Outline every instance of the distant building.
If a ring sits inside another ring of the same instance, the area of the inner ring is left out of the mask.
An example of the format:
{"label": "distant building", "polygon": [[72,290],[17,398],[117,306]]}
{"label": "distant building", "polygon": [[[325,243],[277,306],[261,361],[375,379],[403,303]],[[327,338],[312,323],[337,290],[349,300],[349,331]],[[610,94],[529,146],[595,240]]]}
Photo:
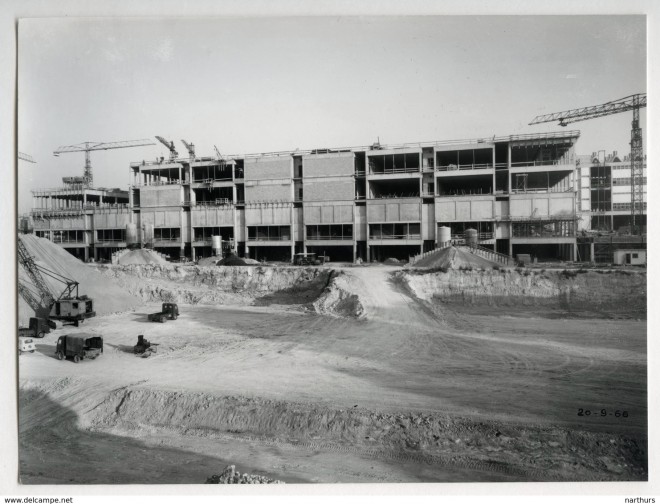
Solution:
{"label": "distant building", "polygon": [[476,229],[480,246],[509,255],[530,254],[542,259],[575,260],[577,256],[576,169],[575,145],[580,131],[562,132],[385,146],[378,144],[364,147],[336,148],[216,157],[187,158],[130,163],[131,186],[128,191],[66,187],[59,189],[33,192],[35,202],[32,214],[36,234],[52,239],[80,258],[108,259],[114,250],[126,247],[126,229],[136,229],[139,243],[174,257],[200,258],[212,255],[212,236],[220,236],[241,256],[272,260],[290,260],[296,252],[318,252],[342,261],[402,259],[436,248],[439,227],[450,227],[453,239],[464,239],[466,230]]}
{"label": "distant building", "polygon": [[[603,232],[618,231],[626,233],[630,232],[631,206],[631,171],[629,155],[620,159],[616,150],[612,153],[599,157],[597,152],[589,156],[578,156],[578,168],[580,184],[580,189],[578,199],[578,209],[582,217],[579,226],[581,230],[599,231]],[[647,189],[647,169],[645,156],[643,168],[643,178],[642,183],[644,196],[641,219],[642,232],[646,231]]]}

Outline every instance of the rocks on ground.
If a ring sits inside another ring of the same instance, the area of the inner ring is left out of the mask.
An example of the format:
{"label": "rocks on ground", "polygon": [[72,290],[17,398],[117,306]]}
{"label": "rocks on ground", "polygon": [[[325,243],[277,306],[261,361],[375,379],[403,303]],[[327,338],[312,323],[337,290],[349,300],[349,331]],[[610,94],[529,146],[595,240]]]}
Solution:
{"label": "rocks on ground", "polygon": [[242,474],[236,470],[235,465],[230,465],[225,468],[221,474],[209,477],[206,482],[208,484],[283,484],[286,483],[280,480],[275,480],[264,476],[245,473]]}

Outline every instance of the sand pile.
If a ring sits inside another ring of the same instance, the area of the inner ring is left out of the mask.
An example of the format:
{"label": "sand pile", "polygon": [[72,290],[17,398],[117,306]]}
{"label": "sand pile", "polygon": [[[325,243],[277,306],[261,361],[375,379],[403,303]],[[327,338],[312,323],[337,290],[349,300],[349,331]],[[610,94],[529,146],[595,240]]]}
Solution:
{"label": "sand pile", "polygon": [[499,264],[464,250],[453,247],[448,247],[437,251],[437,253],[428,256],[415,263],[413,267],[420,268],[445,268],[450,269],[473,268],[487,268],[489,269]]}
{"label": "sand pile", "polygon": [[388,258],[382,263],[388,265],[393,265],[397,266],[401,265],[401,261],[400,261],[395,258]]}
{"label": "sand pile", "polygon": [[[94,267],[84,263],[70,254],[66,250],[46,239],[37,237],[33,235],[21,235],[21,239],[29,253],[33,256],[37,265],[41,266],[73,280],[79,282],[79,295],[87,295],[95,301],[94,307],[97,314],[102,315],[130,310],[143,303],[140,299],[128,293],[113,281],[100,273]],[[18,302],[19,308],[19,323],[26,323],[36,312],[19,296]],[[65,284],[42,274],[55,299],[65,289]],[[33,293],[38,291],[23,268],[19,266],[18,270],[19,280],[26,285]]]}
{"label": "sand pile", "polygon": [[161,256],[152,250],[142,249],[130,251],[124,254],[118,259],[117,263],[121,265],[140,264],[165,264],[168,262]]}

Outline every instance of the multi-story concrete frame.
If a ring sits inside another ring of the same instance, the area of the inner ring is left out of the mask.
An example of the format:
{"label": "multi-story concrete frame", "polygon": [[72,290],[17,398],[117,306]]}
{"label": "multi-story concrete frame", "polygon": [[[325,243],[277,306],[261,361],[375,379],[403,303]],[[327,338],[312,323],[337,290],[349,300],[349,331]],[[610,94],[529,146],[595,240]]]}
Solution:
{"label": "multi-story concrete frame", "polygon": [[[600,151],[588,156],[579,156],[578,170],[580,183],[578,206],[581,216],[579,226],[580,230],[593,231],[630,231],[631,211],[631,167],[628,155],[622,161],[618,156],[616,151],[610,154]],[[646,158],[643,160],[643,177],[641,184],[643,197],[641,221],[642,231],[646,229],[647,188],[646,175]]]}
{"label": "multi-story concrete frame", "polygon": [[35,234],[49,239],[58,244],[80,259],[109,259],[114,251],[126,247],[125,236],[126,224],[130,222],[130,210],[128,204],[128,192],[117,189],[91,188],[78,184],[65,184],[60,188],[36,190],[32,191],[33,203],[30,215]]}
{"label": "multi-story concrete frame", "polygon": [[199,257],[212,255],[212,236],[220,235],[239,255],[268,260],[288,260],[297,252],[323,252],[334,260],[383,260],[389,257],[402,259],[435,248],[440,225],[450,227],[454,238],[461,238],[467,228],[478,229],[481,245],[507,254],[530,253],[542,258],[574,259],[576,222],[575,145],[579,131],[444,142],[294,151],[261,154],[140,162],[131,164],[132,183],[129,193],[129,211],[119,227],[129,221],[140,230],[141,241],[172,257]]}

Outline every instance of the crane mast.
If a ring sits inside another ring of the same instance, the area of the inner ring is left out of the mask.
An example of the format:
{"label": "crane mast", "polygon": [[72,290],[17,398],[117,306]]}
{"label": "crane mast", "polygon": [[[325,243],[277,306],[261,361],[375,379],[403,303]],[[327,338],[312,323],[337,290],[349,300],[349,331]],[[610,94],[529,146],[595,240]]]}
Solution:
{"label": "crane mast", "polygon": [[631,166],[631,215],[630,222],[632,234],[636,234],[641,224],[641,217],[644,213],[643,188],[643,168],[644,164],[642,130],[639,124],[640,109],[647,106],[647,93],[640,93],[599,105],[586,107],[537,116],[528,125],[559,121],[559,126],[566,126],[571,123],[610,115],[629,111],[633,112],[630,144],[631,148],[630,162]]}

